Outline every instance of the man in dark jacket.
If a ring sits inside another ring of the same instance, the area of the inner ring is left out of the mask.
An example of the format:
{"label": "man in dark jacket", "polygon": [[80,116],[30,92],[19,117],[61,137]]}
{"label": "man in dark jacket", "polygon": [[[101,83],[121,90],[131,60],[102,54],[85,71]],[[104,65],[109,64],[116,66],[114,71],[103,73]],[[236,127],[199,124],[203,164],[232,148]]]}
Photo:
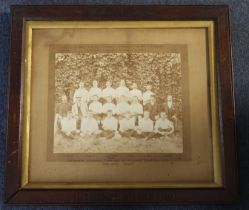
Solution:
{"label": "man in dark jacket", "polygon": [[174,126],[174,130],[177,131],[178,127],[178,120],[175,107],[173,103],[173,99],[172,95],[168,95],[166,99],[166,103],[163,104],[162,111],[164,111],[166,114],[168,119],[173,122]]}
{"label": "man in dark jacket", "polygon": [[156,99],[154,95],[153,96],[152,95],[149,103],[146,103],[145,107],[144,105],[144,111],[148,111],[150,114],[151,119],[154,121],[156,121],[159,117],[160,111],[161,113],[160,106],[156,101]]}

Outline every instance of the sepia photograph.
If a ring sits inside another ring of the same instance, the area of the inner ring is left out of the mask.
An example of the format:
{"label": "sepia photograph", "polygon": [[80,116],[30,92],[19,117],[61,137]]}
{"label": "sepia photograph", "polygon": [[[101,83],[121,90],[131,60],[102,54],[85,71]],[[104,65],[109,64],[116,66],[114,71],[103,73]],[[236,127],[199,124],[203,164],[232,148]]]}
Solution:
{"label": "sepia photograph", "polygon": [[181,53],[172,51],[143,52],[128,50],[119,52],[118,49],[100,52],[91,50],[88,52],[81,52],[80,49],[75,52],[55,52],[54,57],[54,125],[53,148],[53,153],[170,153],[183,153],[183,136],[182,87],[182,70]]}

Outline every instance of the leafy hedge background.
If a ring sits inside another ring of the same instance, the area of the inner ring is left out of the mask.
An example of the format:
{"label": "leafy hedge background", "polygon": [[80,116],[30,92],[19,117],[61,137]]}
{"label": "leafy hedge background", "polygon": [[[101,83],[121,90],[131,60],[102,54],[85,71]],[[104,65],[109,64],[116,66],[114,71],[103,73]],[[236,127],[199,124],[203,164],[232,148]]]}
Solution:
{"label": "leafy hedge background", "polygon": [[166,96],[169,94],[173,96],[173,101],[181,118],[182,96],[182,90],[181,81],[182,77],[181,70],[181,58],[179,53],[56,53],[55,58],[55,77],[56,99],[58,102],[60,94],[66,94],[70,101],[72,101],[72,96],[80,81],[85,83],[86,88],[90,88],[93,80],[97,80],[99,83],[99,87],[103,89],[107,80],[111,80],[114,88],[118,87],[121,79],[124,79],[129,89],[133,81],[137,83],[140,90],[145,91],[145,87],[148,83],[152,85],[152,90],[156,95],[158,102],[162,103],[166,101]]}

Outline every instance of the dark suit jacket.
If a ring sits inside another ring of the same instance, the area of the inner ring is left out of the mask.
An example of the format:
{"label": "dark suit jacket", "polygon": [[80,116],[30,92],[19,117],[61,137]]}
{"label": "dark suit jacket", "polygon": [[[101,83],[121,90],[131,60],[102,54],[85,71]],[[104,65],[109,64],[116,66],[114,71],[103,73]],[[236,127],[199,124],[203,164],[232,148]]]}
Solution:
{"label": "dark suit jacket", "polygon": [[155,120],[155,116],[160,114],[160,104],[159,106],[156,102],[155,104],[147,103],[144,107],[144,111],[148,111],[150,112],[150,116],[152,120]]}

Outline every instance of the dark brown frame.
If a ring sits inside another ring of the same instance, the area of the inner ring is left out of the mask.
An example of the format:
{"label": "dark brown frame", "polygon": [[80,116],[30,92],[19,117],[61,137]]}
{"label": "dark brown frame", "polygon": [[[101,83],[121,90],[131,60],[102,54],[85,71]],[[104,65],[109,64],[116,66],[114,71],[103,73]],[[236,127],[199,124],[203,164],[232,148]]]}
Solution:
{"label": "dark brown frame", "polygon": [[[5,203],[14,204],[22,204],[26,203],[35,204],[102,204],[110,204],[114,205],[129,204],[166,204],[219,203],[233,201],[238,199],[238,186],[236,152],[235,121],[231,54],[230,30],[229,25],[229,6],[153,6],[149,5],[145,6],[138,5],[128,6],[86,6],[11,6],[12,18],[11,51],[9,85],[8,135],[7,140],[6,172],[5,173]],[[222,132],[221,136],[222,154],[222,166],[224,177],[224,187],[220,188],[192,189],[101,189],[81,190],[77,189],[71,190],[55,189],[57,190],[27,189],[21,189],[21,143],[22,135],[21,131],[22,125],[23,77],[23,73],[21,68],[22,64],[23,30],[24,20],[115,20],[124,21],[131,20],[136,21],[143,20],[213,20],[215,24],[216,54],[216,67],[218,71],[218,86],[220,126]]]}

